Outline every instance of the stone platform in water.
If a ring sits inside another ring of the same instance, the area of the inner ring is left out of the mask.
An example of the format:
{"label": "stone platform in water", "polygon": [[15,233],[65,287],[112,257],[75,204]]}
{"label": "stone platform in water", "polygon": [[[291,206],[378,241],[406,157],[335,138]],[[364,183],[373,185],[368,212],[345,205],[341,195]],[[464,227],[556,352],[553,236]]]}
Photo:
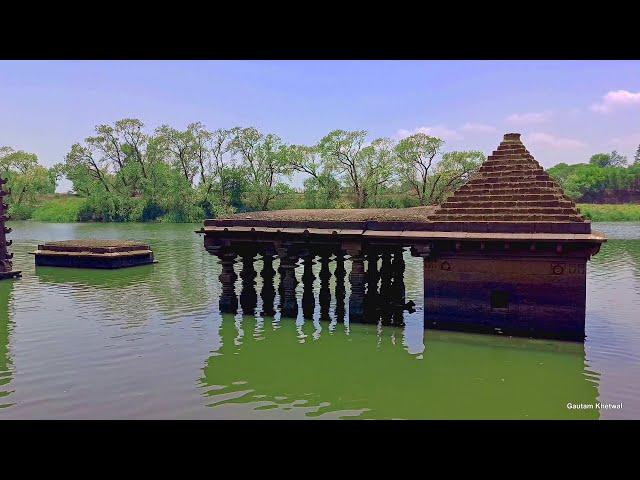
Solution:
{"label": "stone platform in water", "polygon": [[83,268],[114,269],[156,263],[152,250],[148,244],[132,241],[87,239],[85,240],[70,240],[50,242],[38,246],[38,248],[34,253],[36,266],[47,266]]}

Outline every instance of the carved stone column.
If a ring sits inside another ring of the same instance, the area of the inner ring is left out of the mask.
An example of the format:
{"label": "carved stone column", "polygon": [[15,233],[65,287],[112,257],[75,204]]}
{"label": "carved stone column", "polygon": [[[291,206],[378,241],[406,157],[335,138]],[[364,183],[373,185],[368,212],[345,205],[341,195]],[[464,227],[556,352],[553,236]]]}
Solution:
{"label": "carved stone column", "polygon": [[362,320],[364,316],[364,304],[366,277],[364,263],[364,256],[362,250],[348,250],[347,253],[351,257],[352,265],[352,269],[349,278],[351,286],[351,293],[349,301],[349,316],[350,320]]}
{"label": "carved stone column", "polygon": [[247,250],[242,252],[242,269],[240,275],[242,282],[242,288],[240,298],[240,303],[244,315],[254,315],[257,304],[257,294],[255,286],[256,284],[255,279],[257,276],[254,266],[256,251]]}
{"label": "carved stone column", "polygon": [[328,252],[323,252],[321,256],[321,269],[319,274],[320,282],[319,300],[320,308],[320,320],[330,320],[330,313],[329,315],[331,297],[329,284],[331,276],[329,266],[331,254]]}
{"label": "carved stone column", "polygon": [[219,305],[221,313],[236,313],[238,306],[238,300],[235,289],[235,283],[238,277],[234,270],[234,266],[237,255],[236,252],[228,251],[223,251],[217,254],[222,267],[222,272],[219,277],[219,279],[222,285],[222,292],[220,298]]}
{"label": "carved stone column", "polygon": [[261,293],[262,303],[263,301],[262,315],[272,317],[275,313],[274,303],[275,295],[275,289],[273,280],[276,272],[273,267],[273,254],[267,250],[262,256],[263,264],[263,268],[260,274],[263,280],[263,285]]}
{"label": "carved stone column", "polygon": [[7,247],[11,245],[12,241],[6,239],[6,235],[12,231],[11,228],[5,226],[5,222],[9,219],[8,210],[8,206],[4,201],[4,197],[10,193],[4,190],[3,186],[7,181],[4,179],[0,178],[0,279],[18,277],[20,276],[20,271],[14,271],[12,262],[13,254],[8,251]]}
{"label": "carved stone column", "polygon": [[303,312],[303,316],[305,319],[309,319],[313,318],[315,307],[315,298],[313,290],[313,285],[315,280],[315,276],[313,270],[315,255],[308,251],[307,254],[303,256],[303,262],[304,268],[302,277],[303,287],[302,306]]}
{"label": "carved stone column", "polygon": [[278,255],[280,258],[280,264],[282,271],[281,281],[282,301],[281,312],[283,316],[293,318],[297,317],[298,309],[298,305],[296,297],[296,289],[298,282],[295,274],[295,270],[298,259],[297,253],[290,248],[278,248]]}

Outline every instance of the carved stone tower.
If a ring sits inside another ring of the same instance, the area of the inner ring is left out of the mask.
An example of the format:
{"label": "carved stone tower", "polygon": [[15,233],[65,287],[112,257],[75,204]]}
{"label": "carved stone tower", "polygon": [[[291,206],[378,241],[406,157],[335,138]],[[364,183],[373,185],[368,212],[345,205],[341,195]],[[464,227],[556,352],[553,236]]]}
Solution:
{"label": "carved stone tower", "polygon": [[4,200],[9,193],[3,189],[6,183],[6,179],[0,178],[0,279],[19,277],[21,272],[13,270],[13,265],[11,260],[14,256],[9,253],[7,247],[11,245],[12,241],[6,239],[6,234],[11,233],[11,228],[5,226],[5,222],[9,219],[7,212],[8,207]]}

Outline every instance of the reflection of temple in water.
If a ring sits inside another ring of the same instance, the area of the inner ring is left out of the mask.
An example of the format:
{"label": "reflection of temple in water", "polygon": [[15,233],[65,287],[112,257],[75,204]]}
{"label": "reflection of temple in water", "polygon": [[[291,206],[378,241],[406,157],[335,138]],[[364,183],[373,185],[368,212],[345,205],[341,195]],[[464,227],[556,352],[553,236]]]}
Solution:
{"label": "reflection of temple in water", "polygon": [[13,327],[13,323],[9,316],[10,300],[13,287],[13,282],[0,282],[0,408],[10,406],[6,403],[7,397],[11,392],[7,389],[12,379],[12,362],[9,347],[11,331]]}
{"label": "reflection of temple in water", "polygon": [[523,418],[599,418],[598,410],[569,410],[566,403],[595,403],[599,388],[590,372],[585,371],[583,345],[579,344],[435,331],[427,331],[425,351],[419,356],[409,354],[405,348],[406,339],[401,338],[407,332],[397,328],[358,324],[342,325],[334,323],[331,330],[326,323],[280,321],[225,315],[220,326],[220,345],[204,365],[201,387],[206,391],[207,405],[214,407],[237,407],[256,411],[272,410],[279,415],[296,414],[311,418],[318,416],[338,416],[362,418]]}

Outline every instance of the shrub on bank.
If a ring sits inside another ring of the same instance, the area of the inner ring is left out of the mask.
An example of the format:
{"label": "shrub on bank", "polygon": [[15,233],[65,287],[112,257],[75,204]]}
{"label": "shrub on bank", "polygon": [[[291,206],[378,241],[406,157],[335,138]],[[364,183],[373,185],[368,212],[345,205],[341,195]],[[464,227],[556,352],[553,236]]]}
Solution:
{"label": "shrub on bank", "polygon": [[66,223],[79,221],[79,213],[85,204],[85,199],[74,197],[62,197],[60,198],[52,199],[34,209],[32,213],[28,218],[38,221],[49,222]]}

